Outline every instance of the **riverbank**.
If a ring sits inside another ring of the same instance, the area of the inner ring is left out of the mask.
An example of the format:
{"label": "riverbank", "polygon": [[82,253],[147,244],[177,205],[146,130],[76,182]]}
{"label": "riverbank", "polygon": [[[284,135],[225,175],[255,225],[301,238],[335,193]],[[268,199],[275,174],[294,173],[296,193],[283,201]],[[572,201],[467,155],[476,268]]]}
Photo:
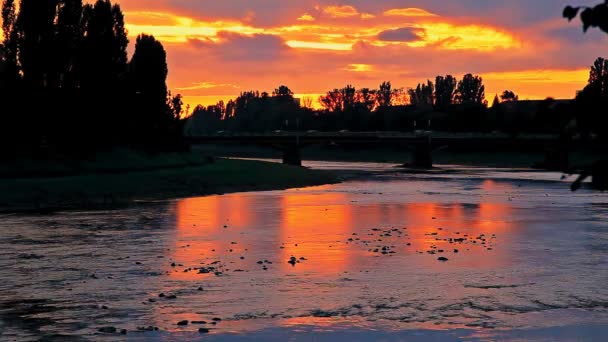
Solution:
{"label": "riverbank", "polygon": [[44,212],[67,209],[88,209],[124,207],[137,201],[149,201],[235,192],[274,190],[320,185],[339,182],[336,176],[333,172],[315,170],[259,161],[218,159],[212,162],[201,158],[199,162],[177,166],[136,171],[111,169],[106,172],[92,172],[56,177],[8,177],[0,178],[0,212],[10,212],[37,211]]}
{"label": "riverbank", "polygon": [[[460,165],[486,167],[511,168],[528,168],[543,162],[546,156],[546,151],[485,151],[481,145],[479,151],[458,151],[447,149],[433,153],[433,163],[441,165]],[[412,154],[406,147],[372,146],[327,146],[311,145],[301,150],[303,162],[312,161],[365,162],[407,164],[411,162]],[[262,147],[233,145],[220,145],[208,144],[193,146],[193,150],[204,154],[219,157],[260,158],[281,159],[282,155],[280,151]],[[580,166],[592,165],[594,161],[608,157],[605,153],[601,154],[596,152],[583,151],[571,152],[569,157],[572,164]]]}

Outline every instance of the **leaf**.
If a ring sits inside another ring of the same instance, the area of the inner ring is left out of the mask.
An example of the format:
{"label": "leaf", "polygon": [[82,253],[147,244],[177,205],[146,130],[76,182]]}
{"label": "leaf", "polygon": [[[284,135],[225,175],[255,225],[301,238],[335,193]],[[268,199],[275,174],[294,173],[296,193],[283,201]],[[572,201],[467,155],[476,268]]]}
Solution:
{"label": "leaf", "polygon": [[568,19],[568,21],[570,21],[576,17],[578,13],[580,8],[575,8],[571,6],[567,6],[564,10],[563,13],[563,17]]}
{"label": "leaf", "polygon": [[597,26],[594,21],[595,19],[594,10],[590,8],[586,8],[581,14],[581,19],[583,23],[583,31],[586,32],[590,28],[588,27]]}

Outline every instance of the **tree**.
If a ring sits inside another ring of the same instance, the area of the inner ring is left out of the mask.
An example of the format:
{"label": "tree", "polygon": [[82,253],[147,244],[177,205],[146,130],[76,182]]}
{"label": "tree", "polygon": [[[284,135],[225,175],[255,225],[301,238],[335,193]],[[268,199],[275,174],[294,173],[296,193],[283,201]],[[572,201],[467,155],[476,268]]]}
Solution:
{"label": "tree", "polygon": [[519,98],[514,92],[509,90],[505,90],[501,95],[500,97],[502,100],[503,101],[509,102],[518,101],[519,99]]}
{"label": "tree", "polygon": [[183,103],[183,98],[181,94],[178,94],[174,96],[172,96],[170,92],[169,92],[167,100],[168,102],[167,104],[169,108],[171,116],[172,116],[174,120],[178,120],[181,119],[183,112],[184,114]]}
{"label": "tree", "polygon": [[17,32],[15,27],[17,18],[15,4],[15,0],[4,0],[2,4],[2,21],[3,41],[0,47],[2,70],[0,70],[0,89],[3,85],[7,87],[13,86],[16,81],[19,77],[19,71],[17,61]]}
{"label": "tree", "polygon": [[304,108],[312,109],[313,105],[313,98],[309,96],[306,96],[302,98],[301,106]]}
{"label": "tree", "polygon": [[284,85],[281,85],[273,91],[272,95],[273,97],[288,98],[293,98],[294,93],[293,92],[290,88]]}
{"label": "tree", "polygon": [[60,0],[58,4],[56,25],[55,50],[56,81],[59,87],[66,88],[74,88],[78,86],[78,77],[76,64],[78,52],[81,46],[84,33],[82,25],[83,5],[81,0]]}
{"label": "tree", "polygon": [[491,108],[495,109],[499,107],[500,103],[500,101],[498,95],[496,94],[493,100]]}
{"label": "tree", "polygon": [[361,104],[370,112],[373,110],[376,102],[376,99],[377,91],[369,89],[370,88],[362,88],[357,91],[356,96],[356,101]]}
{"label": "tree", "polygon": [[340,90],[336,88],[336,89],[327,92],[326,95],[320,96],[319,102],[327,111],[332,112],[342,112],[343,108],[342,94]]}
{"label": "tree", "polygon": [[434,84],[429,80],[427,80],[427,83],[418,84],[415,89],[409,89],[408,93],[410,97],[410,104],[415,106],[419,106],[423,107],[428,106],[433,106],[434,100]]}
{"label": "tree", "polygon": [[[608,104],[607,98],[602,90],[603,85],[601,79],[602,71],[607,69],[605,63],[598,59],[592,68],[589,85],[580,93],[576,100],[579,111],[579,116],[578,121],[585,121],[585,117],[594,119],[587,120],[602,131],[603,139],[608,135],[608,123],[605,117],[605,109]],[[576,17],[580,11],[580,16],[583,26],[584,33],[591,27],[598,28],[608,34],[608,0],[605,1],[593,7],[577,7],[567,6],[563,12],[563,16],[570,21]],[[604,160],[596,163],[592,168],[585,169],[577,180],[572,186],[572,190],[578,189],[582,183],[582,181],[590,175],[593,175],[593,181],[596,187],[603,189],[608,189],[608,177],[605,176],[608,172],[608,161]],[[599,121],[596,125],[592,121]]]}
{"label": "tree", "polygon": [[390,107],[392,104],[394,92],[392,88],[391,82],[383,82],[379,87],[378,91],[376,95],[376,99],[377,107],[383,108]]}
{"label": "tree", "polygon": [[488,104],[485,100],[485,87],[482,78],[478,76],[474,76],[471,74],[466,74],[461,81],[458,82],[456,97],[457,102],[461,104]]}
{"label": "tree", "polygon": [[580,6],[578,7],[566,6],[562,15],[570,21],[577,17],[580,12],[580,18],[583,25],[583,31],[586,32],[590,27],[597,28],[607,33],[608,33],[608,0],[593,7]]}
{"label": "tree", "polygon": [[589,80],[588,83],[592,90],[597,93],[597,96],[604,98],[608,98],[608,60],[607,60],[599,56],[591,67]]}
{"label": "tree", "polygon": [[21,0],[15,24],[19,54],[18,58],[24,81],[31,87],[43,88],[48,84],[53,60],[52,58],[41,58],[41,56],[53,56],[53,43],[55,31],[55,21],[57,4],[57,0],[37,1],[39,0]]}
{"label": "tree", "polygon": [[588,136],[593,132],[599,133],[602,138],[608,137],[608,117],[605,112],[608,105],[608,61],[602,58],[597,58],[590,70],[588,85],[577,95],[576,102],[578,109],[576,118],[578,126],[583,136]]}
{"label": "tree", "polygon": [[84,35],[79,57],[82,86],[86,88],[97,88],[106,87],[125,74],[127,67],[127,55],[126,51],[128,43],[127,34],[124,23],[124,17],[118,4],[113,4],[108,0],[99,0],[93,5],[88,4],[84,6],[82,18]]}
{"label": "tree", "polygon": [[441,76],[436,76],[435,89],[435,106],[439,108],[445,108],[453,104],[457,85],[457,80],[451,75],[446,75],[445,77]]}
{"label": "tree", "polygon": [[142,34],[136,38],[135,52],[129,64],[129,75],[133,88],[134,95],[136,96],[137,111],[138,115],[136,115],[133,129],[141,130],[144,135],[143,141],[153,140],[167,134],[164,130],[172,125],[175,120],[175,113],[171,112],[170,108],[167,104],[168,93],[166,83],[168,72],[165,49],[160,42],[150,35]]}

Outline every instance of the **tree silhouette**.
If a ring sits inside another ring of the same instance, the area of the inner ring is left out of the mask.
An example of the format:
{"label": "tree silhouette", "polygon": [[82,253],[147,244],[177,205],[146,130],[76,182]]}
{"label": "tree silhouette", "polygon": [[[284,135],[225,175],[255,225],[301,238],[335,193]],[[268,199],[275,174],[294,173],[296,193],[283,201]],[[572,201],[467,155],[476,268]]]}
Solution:
{"label": "tree silhouette", "polygon": [[275,97],[286,98],[293,98],[294,93],[292,92],[290,88],[284,85],[282,85],[280,86],[274,90],[272,95]]}
{"label": "tree silhouette", "polygon": [[435,89],[435,106],[439,108],[445,108],[453,104],[457,85],[457,80],[451,75],[446,75],[445,77],[441,76],[436,76]]}
{"label": "tree silhouette", "polygon": [[16,15],[15,0],[4,0],[2,4],[2,19],[3,41],[0,50],[2,69],[0,71],[2,74],[0,81],[0,88],[2,88],[4,82],[4,87],[14,86],[19,77],[19,71],[17,63],[17,32],[15,28],[17,16]]}
{"label": "tree silhouette", "polygon": [[18,61],[20,65],[24,80],[28,86],[42,88],[49,84],[51,75],[52,58],[41,58],[41,56],[53,56],[54,27],[56,14],[57,0],[37,1],[39,0],[21,0],[15,24],[19,54]]}
{"label": "tree silhouette", "polygon": [[597,96],[604,98],[608,98],[608,60],[601,57],[596,59],[590,71],[590,75],[588,83],[591,91],[595,92]]}
{"label": "tree silhouette", "polygon": [[340,90],[336,88],[336,89],[327,92],[326,95],[320,96],[319,102],[327,111],[332,112],[339,112],[343,111],[343,105],[342,94]]}
{"label": "tree silhouette", "polygon": [[167,135],[166,128],[171,126],[175,118],[175,114],[171,112],[170,108],[167,104],[168,93],[166,84],[166,80],[168,75],[168,69],[166,59],[166,53],[162,44],[150,35],[143,34],[138,36],[136,40],[135,51],[129,65],[129,78],[131,82],[136,99],[137,115],[133,124],[133,129],[138,130],[142,133],[144,142],[156,141]]}
{"label": "tree silhouette", "polygon": [[474,76],[471,74],[466,74],[461,81],[458,82],[456,97],[457,102],[461,104],[486,104],[485,97],[485,87],[483,84],[483,79],[479,76]]}
{"label": "tree silhouette", "polygon": [[518,101],[519,99],[519,98],[514,92],[509,90],[505,90],[501,95],[500,97],[502,100],[503,101]]}
{"label": "tree silhouette", "polygon": [[578,6],[578,7],[566,6],[562,15],[570,21],[577,17],[580,12],[580,18],[583,25],[583,31],[586,32],[590,27],[598,28],[607,33],[608,33],[608,0],[593,7]]}
{"label": "tree silhouette", "polygon": [[427,80],[427,83],[418,84],[415,89],[409,89],[408,92],[410,99],[410,104],[416,106],[433,106],[434,100],[434,84],[429,80]]}
{"label": "tree silhouette", "polygon": [[588,85],[577,95],[576,102],[578,109],[576,118],[579,128],[584,136],[588,136],[593,132],[600,134],[600,137],[604,139],[608,138],[608,117],[605,112],[608,105],[608,61],[601,57],[596,59],[590,70]]}
{"label": "tree silhouette", "polygon": [[377,92],[376,90],[372,90],[368,88],[361,88],[363,89],[358,90],[356,94],[356,101],[361,104],[370,112],[373,110],[376,102],[376,98]]}
{"label": "tree silhouette", "polygon": [[82,42],[84,32],[81,24],[83,11],[83,7],[82,0],[60,0],[58,4],[56,27],[56,36],[54,46],[56,61],[56,77],[59,88],[74,88],[78,86],[77,61],[76,59]]}
{"label": "tree silhouette", "polygon": [[108,86],[126,73],[127,66],[127,55],[126,51],[128,43],[127,33],[124,24],[124,17],[118,4],[112,5],[109,0],[99,0],[93,5],[85,5],[83,11],[83,25],[84,35],[80,57],[81,79],[82,86],[95,88]]}
{"label": "tree silhouette", "polygon": [[376,100],[377,106],[381,108],[390,107],[392,104],[393,99],[394,95],[395,94],[390,81],[384,81],[380,86],[378,91],[376,95]]}
{"label": "tree silhouette", "polygon": [[496,109],[499,107],[500,103],[500,101],[498,95],[496,94],[493,100],[491,108]]}

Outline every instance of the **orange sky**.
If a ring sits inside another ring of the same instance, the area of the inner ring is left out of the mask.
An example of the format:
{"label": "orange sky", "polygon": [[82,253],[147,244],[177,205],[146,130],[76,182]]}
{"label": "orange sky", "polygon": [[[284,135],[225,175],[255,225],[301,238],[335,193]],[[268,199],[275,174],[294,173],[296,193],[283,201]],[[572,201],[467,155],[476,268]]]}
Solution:
{"label": "orange sky", "polygon": [[416,1],[377,0],[328,1],[226,0],[219,2],[188,0],[121,0],[132,42],[138,33],[153,34],[164,43],[169,55],[169,86],[174,92],[184,94],[187,104],[209,104],[235,97],[241,91],[253,89],[270,92],[279,84],[286,84],[299,96],[313,96],[316,102],[318,95],[330,89],[352,84],[358,87],[377,87],[382,81],[389,80],[395,87],[407,89],[428,78],[449,73],[459,77],[468,72],[484,76],[489,101],[497,93],[509,88],[519,94],[521,99],[535,99],[549,97],[570,98],[586,84],[589,66],[597,56],[607,56],[608,38],[596,31],[583,36],[579,23],[569,23],[561,18],[561,10],[568,1],[556,0],[537,0],[532,5],[523,0],[503,1],[489,1],[457,0],[448,2],[436,0]]}

